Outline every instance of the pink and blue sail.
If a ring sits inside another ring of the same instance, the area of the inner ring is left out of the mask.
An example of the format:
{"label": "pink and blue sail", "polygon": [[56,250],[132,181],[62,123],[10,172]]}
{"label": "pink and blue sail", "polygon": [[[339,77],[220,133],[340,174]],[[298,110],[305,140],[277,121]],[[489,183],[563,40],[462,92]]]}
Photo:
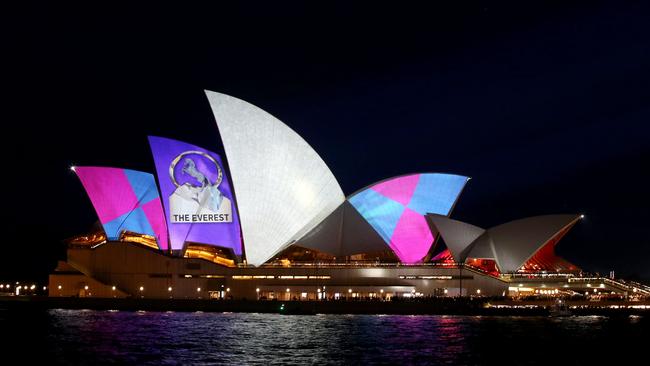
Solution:
{"label": "pink and blue sail", "polygon": [[124,231],[148,235],[155,237],[160,250],[168,250],[168,242],[167,227],[160,199],[153,174],[127,169],[104,167],[73,167],[75,172],[81,181],[97,213],[98,217],[109,240],[117,240]]}
{"label": "pink and blue sail", "polygon": [[436,173],[424,173],[396,177],[380,182],[362,190],[351,196],[348,200],[363,217],[385,241],[403,263],[418,263],[426,256],[434,240],[434,236],[425,218],[426,213],[434,213],[448,216],[469,178],[464,176]]}

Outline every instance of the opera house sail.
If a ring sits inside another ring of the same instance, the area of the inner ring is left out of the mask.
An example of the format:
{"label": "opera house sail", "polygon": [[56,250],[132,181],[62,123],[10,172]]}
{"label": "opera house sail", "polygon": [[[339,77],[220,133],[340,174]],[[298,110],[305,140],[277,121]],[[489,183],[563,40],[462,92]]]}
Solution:
{"label": "opera house sail", "polygon": [[330,214],[344,201],[345,197],[335,177],[320,156],[295,132],[279,120],[261,109],[242,100],[220,93],[205,91],[221,136],[231,172],[240,215],[246,257],[249,264],[258,266],[302,236]]}
{"label": "opera house sail", "polygon": [[459,175],[436,173],[419,173],[390,178],[369,186],[353,194],[328,217],[298,241],[299,245],[339,256],[391,249],[401,262],[410,264],[421,262],[431,249],[435,236],[426,220],[426,213],[446,215],[450,213],[469,178]]}
{"label": "opera house sail", "polygon": [[[433,224],[437,228],[446,244],[458,262],[465,262],[468,258],[494,260],[501,273],[513,273],[523,270],[528,261],[542,253],[544,257],[537,260],[550,263],[560,263],[570,269],[571,265],[557,259],[553,250],[559,241],[583,216],[568,214],[557,214],[555,215],[543,215],[516,220],[484,230],[475,226],[438,215],[428,215]],[[566,268],[544,268],[548,270],[561,270]]]}
{"label": "opera house sail", "polygon": [[90,198],[105,232],[108,240],[118,240],[125,231],[153,236],[161,250],[168,250],[167,229],[158,192],[154,178],[151,174],[127,169],[104,167],[73,167],[72,170],[76,173]]}
{"label": "opera house sail", "polygon": [[150,136],[149,141],[154,159],[169,231],[171,250],[178,255],[184,255],[187,242],[220,246],[232,250],[235,255],[241,255],[242,251],[239,219],[229,180],[220,156],[215,153],[191,144],[167,138]]}

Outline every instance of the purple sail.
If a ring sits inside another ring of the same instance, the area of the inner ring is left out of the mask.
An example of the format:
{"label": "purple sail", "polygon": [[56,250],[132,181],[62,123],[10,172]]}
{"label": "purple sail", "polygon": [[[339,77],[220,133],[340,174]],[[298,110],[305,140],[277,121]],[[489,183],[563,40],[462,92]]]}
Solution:
{"label": "purple sail", "polygon": [[209,244],[232,249],[236,255],[242,255],[240,226],[231,187],[219,155],[194,145],[167,138],[150,136],[149,141],[154,159],[169,231],[171,248],[179,254],[183,253],[186,242]]}
{"label": "purple sail", "polygon": [[106,235],[109,240],[117,240],[123,231],[127,231],[154,236],[161,250],[168,250],[167,229],[158,192],[153,175],[143,172],[125,169],[104,167],[74,167],[73,169],[81,181],[97,213]]}

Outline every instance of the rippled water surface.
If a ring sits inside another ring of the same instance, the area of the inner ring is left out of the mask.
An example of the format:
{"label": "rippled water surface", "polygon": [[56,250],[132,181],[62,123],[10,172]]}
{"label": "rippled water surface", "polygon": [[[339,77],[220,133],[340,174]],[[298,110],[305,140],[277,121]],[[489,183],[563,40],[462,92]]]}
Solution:
{"label": "rippled water surface", "polygon": [[650,341],[650,319],[646,316],[546,318],[542,317],[420,316],[346,315],[284,315],[272,314],[123,312],[76,310],[53,310],[41,312],[17,312],[0,310],[0,325],[3,336],[4,355],[16,355],[24,361],[35,361],[57,364],[131,364],[144,365],[177,364],[435,364],[464,365],[496,364],[503,365],[590,365],[607,363],[627,363],[646,364],[642,359],[650,360],[650,347],[642,345]]}

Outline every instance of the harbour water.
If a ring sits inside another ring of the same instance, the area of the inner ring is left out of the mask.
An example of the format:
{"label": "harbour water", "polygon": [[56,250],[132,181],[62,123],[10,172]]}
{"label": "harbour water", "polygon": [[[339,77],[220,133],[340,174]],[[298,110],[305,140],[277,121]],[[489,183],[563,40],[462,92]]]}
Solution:
{"label": "harbour water", "polygon": [[607,363],[630,364],[645,364],[650,358],[650,348],[642,346],[650,340],[650,320],[648,316],[580,316],[558,317],[350,315],[293,315],[238,313],[97,311],[55,309],[38,311],[0,310],[0,323],[3,357],[28,362],[93,365],[114,364],[152,365],[201,364],[309,364],[342,365],[357,364],[536,365],[593,365]]}

